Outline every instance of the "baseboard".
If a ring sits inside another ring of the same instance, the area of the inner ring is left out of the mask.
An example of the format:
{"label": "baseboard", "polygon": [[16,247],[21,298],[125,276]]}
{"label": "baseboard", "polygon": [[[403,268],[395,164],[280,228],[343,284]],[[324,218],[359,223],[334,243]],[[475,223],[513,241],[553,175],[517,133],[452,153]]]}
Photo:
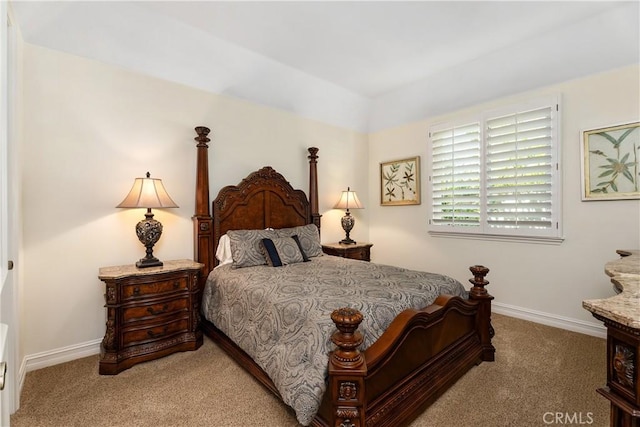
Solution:
{"label": "baseboard", "polygon": [[[606,328],[602,325],[556,315],[497,302],[492,302],[492,309],[494,313],[500,314],[550,326],[606,339]],[[101,339],[26,356],[23,360],[19,371],[18,386],[21,392],[27,372],[94,355],[99,354]]]}
{"label": "baseboard", "polygon": [[94,355],[100,353],[100,344],[103,339],[96,340],[74,345],[48,351],[25,356],[21,362],[16,383],[18,389],[16,392],[16,403],[14,411],[20,408],[20,398],[27,372],[51,366]]}
{"label": "baseboard", "polygon": [[23,358],[19,368],[18,374],[18,378],[16,380],[16,384],[17,388],[16,393],[16,403],[14,411],[17,411],[20,407],[20,399],[26,376],[26,358]]}
{"label": "baseboard", "polygon": [[550,326],[601,338],[606,338],[606,329],[602,324],[598,324],[538,311],[496,302],[492,302],[492,312]]}
{"label": "baseboard", "polygon": [[[25,376],[27,372],[51,366],[94,355],[99,354],[101,339],[91,341],[48,351],[25,356],[23,362]],[[21,366],[21,376],[23,370]]]}

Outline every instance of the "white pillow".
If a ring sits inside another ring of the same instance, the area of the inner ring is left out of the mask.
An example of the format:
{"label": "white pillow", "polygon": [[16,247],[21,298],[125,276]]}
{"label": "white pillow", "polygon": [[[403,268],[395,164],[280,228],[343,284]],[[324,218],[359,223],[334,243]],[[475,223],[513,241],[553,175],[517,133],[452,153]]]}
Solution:
{"label": "white pillow", "polygon": [[217,249],[216,250],[216,257],[219,261],[219,265],[223,265],[228,264],[233,262],[230,242],[230,238],[225,234],[220,237]]}

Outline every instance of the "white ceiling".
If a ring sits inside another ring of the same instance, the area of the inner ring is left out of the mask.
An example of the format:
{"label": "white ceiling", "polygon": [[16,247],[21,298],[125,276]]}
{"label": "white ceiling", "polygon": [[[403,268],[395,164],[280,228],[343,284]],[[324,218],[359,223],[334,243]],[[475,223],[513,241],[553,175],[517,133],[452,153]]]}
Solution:
{"label": "white ceiling", "polygon": [[[377,104],[430,80],[443,86],[455,87],[479,74],[499,76],[500,94],[516,93],[534,87],[640,62],[638,2],[591,1],[585,2],[460,1],[286,2],[151,1],[131,2],[18,2],[11,3],[25,42],[100,60],[221,93],[237,96],[358,129],[376,127],[370,123],[370,110]],[[481,101],[478,97],[465,88],[468,103]],[[346,112],[336,111],[336,119],[330,119],[326,110],[345,108]],[[440,98],[434,105],[458,107]],[[514,64],[518,64],[518,75],[508,75]],[[443,113],[423,106],[421,113]]]}
{"label": "white ceiling", "polygon": [[552,29],[577,22],[619,6],[612,2],[444,2],[357,2],[150,2],[143,5],[208,32],[213,35],[365,96],[374,97],[425,77],[541,34]]}

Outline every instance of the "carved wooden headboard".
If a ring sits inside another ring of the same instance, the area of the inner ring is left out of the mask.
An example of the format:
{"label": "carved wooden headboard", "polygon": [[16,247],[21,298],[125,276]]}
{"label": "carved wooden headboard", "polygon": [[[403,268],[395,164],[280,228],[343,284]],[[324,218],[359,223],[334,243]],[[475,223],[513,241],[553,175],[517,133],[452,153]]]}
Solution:
{"label": "carved wooden headboard", "polygon": [[213,202],[211,212],[209,206],[208,155],[209,129],[205,127],[196,127],[197,141],[196,206],[194,220],[194,260],[205,264],[200,280],[204,280],[217,263],[215,252],[220,237],[229,230],[244,229],[284,228],[313,223],[320,228],[320,215],[318,211],[317,168],[318,149],[314,147],[309,148],[309,200],[302,190],[294,189],[286,179],[272,168],[267,166],[250,174],[237,185],[233,185],[222,188]]}
{"label": "carved wooden headboard", "polygon": [[293,189],[288,181],[280,174],[270,167],[266,166],[243,179],[238,186],[227,186],[221,189],[212,205],[212,210],[214,233],[214,242],[228,230],[247,229],[282,228],[309,224],[311,219],[309,203],[303,191]]}

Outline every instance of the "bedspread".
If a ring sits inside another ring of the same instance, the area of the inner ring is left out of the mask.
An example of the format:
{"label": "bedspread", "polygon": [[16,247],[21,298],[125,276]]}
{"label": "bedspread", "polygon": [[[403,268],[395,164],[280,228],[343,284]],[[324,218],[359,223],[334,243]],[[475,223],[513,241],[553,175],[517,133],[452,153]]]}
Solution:
{"label": "bedspread", "polygon": [[287,265],[283,267],[258,266],[234,269],[229,265],[220,266],[210,273],[205,287],[202,306],[204,316],[238,345],[269,375],[285,403],[293,408],[300,423],[306,426],[310,423],[318,409],[325,390],[328,367],[328,354],[335,347],[329,338],[336,328],[330,317],[333,310],[343,307],[352,307],[361,311],[364,317],[360,330],[364,337],[363,350],[375,342],[399,313],[408,308],[421,308],[431,304],[439,294],[447,294],[466,297],[466,291],[458,281],[446,276],[331,256],[319,256],[308,262]]}

